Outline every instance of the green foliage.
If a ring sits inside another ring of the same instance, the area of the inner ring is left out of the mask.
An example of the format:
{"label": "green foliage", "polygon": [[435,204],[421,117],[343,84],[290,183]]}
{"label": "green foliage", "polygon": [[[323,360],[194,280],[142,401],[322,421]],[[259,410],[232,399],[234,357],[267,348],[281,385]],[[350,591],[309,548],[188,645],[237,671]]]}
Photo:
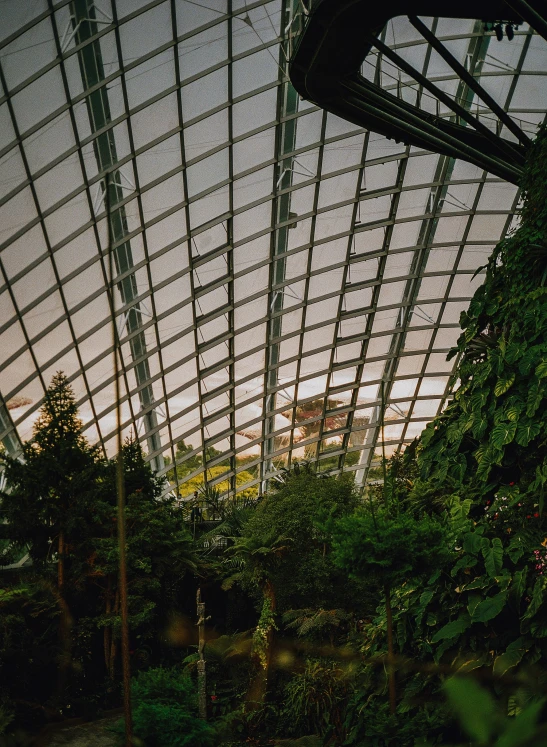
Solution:
{"label": "green foliage", "polygon": [[[197,717],[197,698],[194,685],[190,677],[177,669],[155,668],[139,674],[132,682],[133,724],[135,736],[144,741],[147,747],[211,747],[215,744],[213,728]],[[116,728],[117,733],[123,734],[124,729],[123,722],[119,722]]]}
{"label": "green foliage", "polygon": [[6,734],[8,728],[12,723],[14,719],[14,715],[13,710],[9,704],[4,702],[0,702],[0,736]]}
{"label": "green foliage", "polygon": [[274,611],[271,598],[265,597],[263,601],[261,613],[256,627],[253,633],[252,643],[253,651],[253,655],[257,657],[264,670],[267,666],[268,656],[267,644],[270,632],[274,629],[278,629],[275,620]]}
{"label": "green foliage", "polygon": [[495,744],[495,747],[521,747],[542,744],[545,736],[545,729],[538,729],[539,716],[544,704],[544,698],[527,703],[516,716],[507,717],[488,692],[470,678],[452,677],[445,682],[444,687],[450,706],[457,715],[464,732],[468,735],[471,745],[478,747]]}
{"label": "green foliage", "polygon": [[[14,572],[0,597],[3,614],[0,636],[3,693],[26,702],[41,714],[44,700],[57,716],[62,712],[71,713],[116,703],[120,623],[119,565],[117,527],[116,464],[106,460],[82,438],[73,393],[65,377],[58,373],[52,381],[30,442],[24,445],[24,463],[4,457],[9,488],[2,496],[2,508],[8,523],[3,525],[6,536],[19,545],[26,546],[33,561],[32,571],[24,570],[26,583],[20,585]],[[136,661],[160,645],[167,616],[180,603],[178,597],[188,571],[197,572],[197,558],[181,512],[172,497],[161,499],[162,481],[154,476],[137,442],[127,441],[123,448],[126,506],[127,568],[129,588],[129,620]],[[60,666],[67,686],[55,688]],[[35,717],[16,711],[23,723],[32,723]]]}
{"label": "green foliage", "polygon": [[45,715],[35,704],[45,700],[51,691],[51,680],[55,677],[59,650],[57,626],[60,611],[55,587],[47,581],[27,570],[24,580],[3,578],[3,587],[0,591],[0,671],[1,693],[0,700],[6,720],[9,713],[27,727],[42,725]]}
{"label": "green foliage", "polygon": [[[457,350],[464,355],[457,373],[461,383],[453,402],[442,415],[430,424],[421,439],[419,460],[423,477],[441,482],[451,476],[466,482],[478,476],[473,492],[489,498],[495,487],[519,481],[531,503],[536,502],[529,488],[534,471],[546,461],[547,408],[543,406],[547,393],[546,373],[547,369],[547,290],[544,272],[547,260],[547,190],[544,177],[547,143],[546,129],[543,125],[531,154],[523,184],[525,192],[521,226],[513,235],[499,243],[487,267],[486,282],[477,290],[468,311],[461,316],[462,331]],[[482,341],[482,347],[477,344],[477,335]]]}
{"label": "green foliage", "polygon": [[9,526],[4,526],[4,535],[16,544],[27,546],[35,565],[44,565],[55,551],[60,531],[77,536],[81,523],[82,506],[92,502],[97,482],[101,480],[101,463],[98,451],[92,448],[80,434],[81,422],[78,418],[74,394],[64,374],[58,372],[53,378],[34,428],[33,438],[23,445],[23,461],[3,455],[6,478],[11,490],[0,494],[3,514]]}
{"label": "green foliage", "polygon": [[355,588],[333,564],[329,536],[321,526],[325,518],[341,516],[353,510],[357,501],[352,483],[346,479],[318,478],[303,471],[299,474],[290,473],[283,484],[259,503],[242,530],[241,538],[234,543],[233,553],[245,558],[242,575],[238,578],[251,589],[259,577],[268,578],[275,590],[278,613],[304,607],[325,608],[342,607],[349,594],[355,595]]}
{"label": "green foliage", "polygon": [[296,629],[298,636],[317,636],[321,637],[326,634],[339,633],[341,629],[352,617],[351,613],[341,609],[326,610],[322,608],[316,609],[307,608],[299,610],[290,610],[283,615],[283,621],[288,629]]}
{"label": "green foliage", "polygon": [[351,689],[351,680],[348,672],[336,663],[325,659],[307,659],[303,670],[292,677],[283,691],[283,706],[280,717],[286,721],[288,734],[328,734],[335,732],[338,744],[344,737],[342,726],[345,702]]}
{"label": "green foliage", "polygon": [[333,558],[335,563],[349,573],[351,577],[362,579],[369,577],[390,585],[399,583],[405,579],[419,577],[430,572],[437,565],[443,563],[447,555],[448,538],[446,530],[438,520],[427,515],[417,518],[405,513],[392,516],[389,510],[380,505],[373,508],[364,508],[350,516],[341,517],[333,525]]}
{"label": "green foliage", "polygon": [[371,691],[371,683],[364,681],[355,690],[349,700],[345,718],[346,738],[342,743],[346,747],[362,746],[371,747],[390,747],[395,744],[399,747],[417,747],[421,745],[435,745],[444,743],[445,727],[450,720],[444,704],[435,703],[422,705],[418,708],[403,703],[399,705],[395,714],[390,714],[385,692]]}

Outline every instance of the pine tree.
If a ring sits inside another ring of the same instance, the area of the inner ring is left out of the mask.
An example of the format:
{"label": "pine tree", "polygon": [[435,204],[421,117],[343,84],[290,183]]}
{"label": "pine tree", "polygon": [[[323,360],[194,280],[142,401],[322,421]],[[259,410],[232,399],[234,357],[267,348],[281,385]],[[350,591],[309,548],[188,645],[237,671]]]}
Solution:
{"label": "pine tree", "polygon": [[2,493],[2,509],[9,526],[9,536],[13,542],[28,546],[29,553],[35,565],[41,567],[56,554],[58,563],[58,586],[61,591],[65,581],[65,561],[70,552],[70,530],[76,530],[82,502],[93,492],[100,465],[97,449],[91,448],[81,433],[82,424],[79,418],[74,393],[65,375],[59,371],[53,378],[35,425],[32,439],[24,444],[22,461],[5,456],[4,461],[9,492]]}

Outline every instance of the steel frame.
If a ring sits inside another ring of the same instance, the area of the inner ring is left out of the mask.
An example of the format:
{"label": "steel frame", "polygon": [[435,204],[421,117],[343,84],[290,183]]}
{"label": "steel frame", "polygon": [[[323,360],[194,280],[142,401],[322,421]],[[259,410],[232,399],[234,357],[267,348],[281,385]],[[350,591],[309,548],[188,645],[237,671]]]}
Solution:
{"label": "steel frame", "polygon": [[[453,292],[453,285],[471,276],[475,266],[458,267],[472,243],[480,250],[491,247],[501,231],[473,239],[475,219],[512,221],[518,196],[498,210],[481,207],[483,195],[504,183],[484,171],[457,178],[452,159],[409,146],[397,148],[358,127],[342,126],[326,111],[300,103],[287,77],[287,62],[305,18],[298,2],[248,3],[246,11],[227,2],[215,16],[180,35],[186,0],[156,0],[120,18],[116,0],[105,6],[113,21],[99,24],[73,22],[70,44],[62,37],[71,3],[49,1],[48,8],[0,43],[1,106],[6,107],[16,134],[0,151],[0,159],[19,153],[25,173],[0,199],[0,212],[30,192],[35,212],[0,245],[0,298],[7,297],[15,315],[0,320],[1,339],[16,340],[0,363],[0,388],[7,401],[28,390],[44,392],[49,372],[75,353],[77,363],[66,372],[76,387],[79,404],[89,409],[85,429],[93,428],[106,453],[116,432],[110,421],[116,404],[108,398],[114,375],[101,365],[111,354],[111,343],[89,357],[88,347],[110,319],[91,315],[82,330],[82,316],[105,297],[108,281],[106,250],[102,236],[106,214],[96,203],[106,174],[118,185],[131,168],[132,191],[114,187],[111,198],[119,219],[117,283],[122,297],[117,313],[123,365],[123,431],[134,428],[158,471],[172,479],[169,490],[213,467],[223,467],[206,477],[232,494],[247,487],[262,490],[269,479],[305,452],[321,471],[354,471],[361,482],[379,450],[377,419],[379,383],[418,380],[411,395],[387,394],[394,427],[402,427],[387,445],[398,449],[441,409],[448,395],[450,370],[436,360],[453,344],[458,323],[443,316],[450,305],[465,308],[471,292]],[[10,86],[2,58],[41,22],[49,27],[57,55],[25,79]],[[402,65],[410,44],[427,46],[418,91],[451,85],[457,75],[429,75],[432,46],[423,39],[398,44],[384,33],[376,40],[376,84],[397,92],[398,84],[381,81],[387,58]],[[123,30],[145,14],[161,10],[170,16],[170,39],[135,60],[124,59]],[[60,77],[65,101],[30,128],[21,130],[18,97],[52,70]],[[126,81],[164,53],[172,54],[174,78],[137,105],[132,107]],[[516,32],[521,56],[514,71],[481,68],[481,78],[508,81],[509,89],[499,107],[510,113],[516,84],[547,72],[527,69],[531,39],[544,42],[530,30]],[[74,138],[46,165],[34,170],[27,155],[29,141],[55,125],[59,117],[67,118]],[[44,207],[36,183],[70,158],[80,166],[82,178],[67,195]],[[189,86],[225,69],[227,84],[225,100],[198,114],[185,110]],[[224,59],[188,76],[180,53],[207,34],[226,39]],[[74,63],[97,58],[106,39],[112,39],[118,69],[100,76],[84,91],[74,91]],[[175,98],[177,119],[162,133],[139,145],[133,121],[171,98]],[[42,399],[37,396],[23,414],[0,408],[0,439],[15,454]],[[113,85],[119,85],[122,109],[87,134],[80,129],[77,108],[107,98]],[[41,230],[47,248],[15,273],[3,259],[17,240],[26,240],[33,228]],[[180,162],[147,183],[140,179],[140,163],[176,138]],[[90,217],[57,241],[51,228],[69,200],[82,200]],[[215,114],[227,123],[222,137],[192,157],[188,145],[191,127],[205,128]],[[276,65],[275,75],[238,94],[239,73],[263,54]],[[150,214],[145,205],[168,179],[181,176],[182,193],[159,213]],[[208,158],[226,153],[226,165],[212,184],[191,192],[188,173],[208,169]],[[17,287],[47,259],[56,282],[22,299]],[[250,122],[248,130],[238,131],[237,109],[259,100],[275,102],[271,116]],[[151,242],[152,231],[181,212],[187,232],[170,236],[160,249]],[[68,298],[68,285],[96,266],[103,284],[88,288],[77,303]],[[67,273],[61,257],[85,238],[95,244],[95,252]],[[60,297],[61,305],[38,332],[29,332],[27,320],[43,304]],[[195,206],[224,193],[228,196],[206,222],[194,219]],[[270,188],[236,201],[239,188],[258,174],[265,174]],[[441,36],[443,41],[467,39],[477,50],[490,36],[481,29],[465,31]],[[455,246],[453,262],[446,270],[428,269],[427,257]],[[253,142],[273,142],[255,162],[241,165],[241,150]],[[435,237],[435,228],[446,219],[466,223],[461,235]],[[365,181],[382,166],[397,171],[394,179],[367,190]],[[420,287],[430,279],[445,277],[448,283],[437,296],[419,297]],[[182,478],[172,465],[203,453],[203,465]],[[429,159],[436,159],[436,173],[411,182],[407,175]],[[43,354],[58,325],[68,323],[65,343]],[[197,253],[196,244],[216,230],[224,234],[211,251]],[[466,188],[474,197],[468,205],[450,203],[451,191]],[[423,208],[406,215],[400,205],[420,201],[425,190],[430,195]],[[404,346],[410,332],[424,333],[424,344],[416,349]],[[13,379],[6,376],[27,354],[32,365]],[[108,145],[109,158],[92,171],[88,163]],[[419,367],[401,375],[398,366],[421,355]],[[158,281],[153,266],[172,263],[170,273]],[[390,207],[378,218],[373,215],[374,205],[384,198]],[[128,152],[117,147],[121,126],[127,131]],[[407,244],[399,238],[417,224],[422,228]],[[185,438],[193,449],[181,457],[175,446]],[[415,260],[399,272],[391,268],[411,254]],[[191,320],[166,333],[170,319],[184,318]],[[422,382],[444,386],[433,398]],[[92,18],[92,4],[77,0],[80,10]],[[520,116],[539,112],[533,101]],[[348,182],[352,188],[340,193],[333,186]],[[270,216],[251,224],[250,213]],[[172,296],[175,286],[189,289],[183,295]],[[413,415],[415,407],[428,407],[428,414]],[[471,96],[456,115],[470,111]],[[98,383],[91,369],[105,372]],[[140,247],[129,259],[128,245]],[[122,216],[135,212],[130,226]],[[515,148],[498,144],[505,155]],[[240,485],[241,473],[253,477]],[[210,446],[221,449],[211,459]]]}
{"label": "steel frame", "polygon": [[[303,97],[354,123],[408,144],[428,148],[443,155],[464,159],[518,185],[531,141],[466,67],[438,40],[433,32],[415,14],[430,15],[436,11],[429,0],[413,1],[398,0],[387,8],[370,6],[365,0],[317,0],[312,3],[306,27],[300,36],[290,69],[292,83]],[[410,13],[409,21],[459,77],[483,102],[516,139],[514,143],[489,130],[486,125],[443,91],[419,71],[375,37],[390,19],[402,13]],[[366,80],[360,72],[361,65],[373,45],[440,101],[456,114],[456,119],[432,114],[408,103],[400,97],[389,93],[377,83]],[[444,4],[443,13],[450,17],[463,18],[508,19],[510,24],[523,22],[514,9],[518,8],[529,23],[547,38],[547,24],[538,0],[532,0],[532,5],[520,0],[511,6],[502,0],[482,0],[478,3],[462,2]]]}

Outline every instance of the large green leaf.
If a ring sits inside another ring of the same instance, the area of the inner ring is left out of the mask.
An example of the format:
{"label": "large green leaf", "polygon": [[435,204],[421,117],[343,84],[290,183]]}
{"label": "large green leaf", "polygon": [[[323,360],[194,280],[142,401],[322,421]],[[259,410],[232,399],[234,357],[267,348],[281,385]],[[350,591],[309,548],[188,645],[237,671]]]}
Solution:
{"label": "large green leaf", "polygon": [[527,406],[526,413],[528,417],[534,417],[534,416],[542,401],[544,396],[544,391],[542,383],[534,383],[529,390],[527,402]]}
{"label": "large green leaf", "polygon": [[480,411],[486,403],[488,399],[488,390],[485,388],[484,388],[474,391],[470,398],[473,411],[476,412]]}
{"label": "large green leaf", "polygon": [[492,578],[500,574],[502,568],[503,558],[503,546],[501,540],[495,536],[490,547],[484,545],[482,551],[485,562],[485,567],[488,575]]}
{"label": "large green leaf", "polygon": [[462,589],[466,591],[478,589],[484,589],[492,584],[492,580],[487,578],[484,576],[479,576],[474,579]]}
{"label": "large green leaf", "polygon": [[526,588],[526,583],[528,568],[524,568],[520,570],[515,572],[513,576],[511,587],[511,592],[510,592],[514,602],[518,604]]}
{"label": "large green leaf", "polygon": [[505,653],[496,657],[493,668],[493,673],[498,676],[502,676],[510,669],[518,664],[519,664],[527,650],[525,643],[525,638],[521,636],[510,644],[507,648]]}
{"label": "large green leaf", "polygon": [[535,373],[538,378],[540,379],[546,377],[547,377],[547,358],[544,358],[539,364],[536,369]]}
{"label": "large green leaf", "polygon": [[505,354],[505,358],[508,363],[511,364],[513,363],[524,354],[525,350],[525,345],[518,342],[512,342],[507,345],[507,348]]}
{"label": "large green leaf", "polygon": [[482,654],[481,656],[472,656],[461,664],[456,671],[459,674],[464,674],[483,666],[486,658],[486,654]]}
{"label": "large green leaf", "polygon": [[519,371],[524,375],[528,375],[535,364],[537,360],[538,356],[538,352],[536,346],[527,350],[522,357],[519,362]]}
{"label": "large green leaf", "polygon": [[525,549],[524,544],[521,537],[515,536],[511,541],[507,549],[507,554],[513,563],[517,563],[524,553]]}
{"label": "large green leaf", "polygon": [[535,583],[530,603],[522,619],[525,620],[532,618],[539,609],[543,601],[544,594],[545,578],[538,578]]}
{"label": "large green leaf", "polygon": [[480,594],[470,594],[468,598],[467,610],[472,620],[474,620],[475,611],[480,603],[481,603],[482,597]]}
{"label": "large green leaf", "polygon": [[476,475],[478,479],[485,481],[487,480],[491,469],[495,464],[500,464],[503,457],[503,451],[490,446],[484,450],[478,449],[474,452],[475,457],[480,456],[479,460],[479,465],[476,472]]}
{"label": "large green leaf", "polygon": [[473,622],[486,622],[497,616],[501,611],[505,605],[507,598],[507,592],[501,592],[493,597],[489,597],[481,601],[475,608],[473,612],[472,619]]}
{"label": "large green leaf", "polygon": [[463,542],[463,548],[466,553],[475,554],[479,552],[481,545],[482,536],[476,532],[469,532],[464,535]]}
{"label": "large green leaf", "polygon": [[467,629],[471,625],[471,621],[468,615],[462,615],[457,619],[448,623],[444,626],[433,636],[432,641],[434,643],[444,639],[448,639],[455,638]]}
{"label": "large green leaf", "polygon": [[494,388],[494,393],[497,398],[507,392],[513,384],[515,380],[515,375],[516,374],[512,373],[508,375],[499,378]]}
{"label": "large green leaf", "polygon": [[444,682],[444,688],[451,706],[456,713],[463,728],[471,739],[480,745],[488,743],[495,727],[496,711],[494,702],[490,695],[476,683],[473,679],[460,677],[453,677]]}
{"label": "large green leaf", "polygon": [[528,446],[529,443],[541,433],[541,425],[538,423],[527,423],[517,425],[515,440],[518,445],[523,446]]}
{"label": "large green leaf", "polygon": [[512,405],[506,408],[505,415],[509,421],[518,421],[520,414],[522,411],[522,407],[515,404]]}
{"label": "large green leaf", "polygon": [[517,428],[517,422],[506,422],[495,426],[493,429],[490,441],[495,448],[500,449],[513,441]]}

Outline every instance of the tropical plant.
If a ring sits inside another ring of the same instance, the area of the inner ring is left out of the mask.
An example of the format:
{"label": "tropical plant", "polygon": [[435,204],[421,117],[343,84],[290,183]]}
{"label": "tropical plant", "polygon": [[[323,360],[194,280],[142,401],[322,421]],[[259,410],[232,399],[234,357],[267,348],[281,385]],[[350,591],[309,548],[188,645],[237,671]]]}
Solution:
{"label": "tropical plant", "polygon": [[[197,696],[195,687],[189,675],[176,668],[171,669],[155,668],[141,673],[132,680],[131,692],[133,707],[133,722],[134,734],[149,747],[213,747],[215,741],[213,728],[197,716]],[[124,734],[124,726],[121,721],[114,729],[119,734]]]}
{"label": "tropical plant", "polygon": [[287,630],[295,629],[299,637],[308,636],[317,637],[321,638],[328,634],[331,644],[334,644],[334,637],[344,629],[352,618],[352,614],[343,609],[338,609],[326,610],[322,608],[316,609],[305,608],[307,609],[291,610],[287,611],[283,616],[283,621]]}
{"label": "tropical plant", "polygon": [[292,677],[284,689],[282,710],[280,716],[287,724],[287,733],[297,735],[321,734],[329,740],[334,736],[337,744],[341,744],[345,736],[343,725],[345,703],[351,688],[351,671],[337,663],[326,659],[310,659],[306,660],[303,670]]}
{"label": "tropical plant", "polygon": [[506,708],[500,707],[500,703],[495,701],[490,693],[470,677],[452,677],[445,682],[444,687],[451,708],[456,714],[463,730],[469,739],[464,743],[478,746],[494,744],[498,747],[534,747],[545,742],[547,735],[547,725],[540,725],[541,713],[545,703],[545,698],[524,698],[512,697]]}

